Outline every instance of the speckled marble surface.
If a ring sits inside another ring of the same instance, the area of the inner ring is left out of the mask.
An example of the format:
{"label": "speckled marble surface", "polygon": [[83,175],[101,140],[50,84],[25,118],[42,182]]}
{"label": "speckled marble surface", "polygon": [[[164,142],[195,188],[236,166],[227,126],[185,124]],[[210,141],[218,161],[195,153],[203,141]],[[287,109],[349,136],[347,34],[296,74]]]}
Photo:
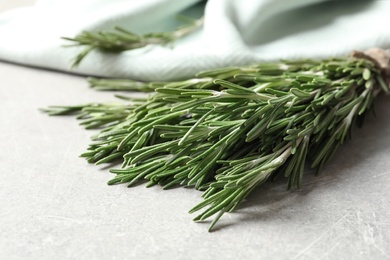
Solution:
{"label": "speckled marble surface", "polygon": [[194,190],[180,188],[163,192],[158,186],[148,189],[141,186],[129,189],[124,186],[106,186],[106,182],[112,177],[105,168],[89,165],[78,156],[88,144],[93,131],[84,131],[72,117],[49,117],[39,112],[37,108],[55,104],[76,104],[91,101],[113,101],[112,93],[92,91],[81,77],[24,67],[0,62],[0,259],[230,259],[390,259],[390,97],[379,97],[376,107],[377,117],[369,117],[364,129],[355,129],[352,140],[340,148],[335,157],[325,168],[320,176],[314,177],[312,172],[308,171],[301,191],[286,191],[284,180],[267,184],[255,191],[236,213],[224,215],[214,233],[207,233],[208,223],[193,223],[187,211],[200,200],[200,193]]}

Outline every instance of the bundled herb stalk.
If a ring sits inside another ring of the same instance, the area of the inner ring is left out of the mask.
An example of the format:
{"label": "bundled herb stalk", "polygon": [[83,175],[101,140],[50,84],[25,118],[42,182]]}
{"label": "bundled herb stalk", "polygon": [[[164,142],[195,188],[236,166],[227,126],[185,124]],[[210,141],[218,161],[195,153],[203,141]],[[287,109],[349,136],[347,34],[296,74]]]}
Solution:
{"label": "bundled herb stalk", "polygon": [[106,80],[90,79],[91,86],[104,90],[153,91],[151,95],[144,99],[120,96],[123,101],[117,104],[106,104],[94,103],[78,106],[57,106],[44,110],[52,115],[76,114],[86,128],[101,128],[100,133],[93,137],[93,142],[82,156],[92,163],[122,162],[122,167],[109,170],[116,175],[108,184],[126,183],[128,187],[144,181],[148,187],[158,184],[165,189],[179,185],[190,186],[203,191],[203,201],[190,210],[191,213],[202,211],[194,220],[201,221],[214,216],[210,230],[224,213],[234,211],[252,190],[278,175],[285,176],[288,189],[301,186],[306,162],[319,171],[346,139],[356,121],[360,125],[372,107],[375,97],[381,92],[390,92],[385,77],[385,69],[378,60],[357,51],[353,57],[324,60],[304,60],[257,64],[245,67],[224,68],[199,73],[196,78],[177,82],[157,83],[144,83],[127,80]]}
{"label": "bundled herb stalk", "polygon": [[176,17],[186,24],[171,32],[150,33],[139,35],[120,27],[115,27],[113,31],[103,32],[105,31],[95,32],[91,32],[85,31],[73,38],[67,37],[62,38],[74,43],[66,46],[66,47],[85,46],[85,49],[75,58],[72,66],[77,67],[86,56],[92,51],[97,50],[99,51],[116,53],[128,50],[138,49],[150,45],[163,45],[170,44],[179,39],[191,33],[199,28],[203,25],[203,17],[196,20],[181,16]]}

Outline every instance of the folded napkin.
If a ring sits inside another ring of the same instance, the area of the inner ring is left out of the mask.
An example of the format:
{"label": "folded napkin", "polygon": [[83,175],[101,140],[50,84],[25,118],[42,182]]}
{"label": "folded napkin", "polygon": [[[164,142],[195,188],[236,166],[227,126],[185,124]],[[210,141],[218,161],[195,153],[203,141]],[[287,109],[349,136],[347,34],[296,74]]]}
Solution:
{"label": "folded napkin", "polygon": [[[23,64],[88,75],[129,78],[148,81],[159,80],[173,80],[191,76],[202,70],[226,66],[241,65],[278,59],[316,58],[344,55],[355,49],[363,50],[370,47],[390,48],[390,1],[358,0],[223,0],[213,0],[205,1],[191,0],[40,0],[32,7],[13,10],[0,14],[0,59]],[[91,31],[110,30],[117,25],[137,33],[144,33],[171,30],[176,26],[175,17],[179,13],[189,14],[195,17],[206,16],[203,28],[177,41],[171,46],[150,46],[117,54],[100,53],[94,50],[76,69],[70,69],[71,60],[84,48],[65,48],[61,46],[68,43],[59,37],[74,37],[82,31]]]}

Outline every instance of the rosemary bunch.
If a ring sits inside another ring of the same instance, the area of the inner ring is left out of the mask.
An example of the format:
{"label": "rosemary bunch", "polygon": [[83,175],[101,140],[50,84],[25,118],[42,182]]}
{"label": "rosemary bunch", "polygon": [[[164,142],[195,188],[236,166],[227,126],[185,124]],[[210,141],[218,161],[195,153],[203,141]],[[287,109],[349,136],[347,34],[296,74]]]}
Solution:
{"label": "rosemary bunch", "polygon": [[80,46],[86,46],[86,48],[76,56],[72,65],[74,67],[78,66],[81,62],[91,51],[96,50],[114,53],[141,48],[151,44],[156,45],[165,45],[173,42],[178,39],[183,37],[196,30],[203,25],[203,18],[196,20],[192,20],[184,17],[180,19],[184,20],[187,24],[172,32],[150,33],[141,35],[133,33],[121,27],[115,27],[113,32],[97,32],[97,33],[85,31],[73,38],[67,37],[63,37],[63,39],[74,42],[74,44],[66,45],[67,47]]}
{"label": "rosemary bunch", "polygon": [[191,213],[203,210],[194,220],[199,221],[215,216],[210,226],[210,231],[224,213],[233,211],[258,186],[277,175],[286,176],[288,189],[301,186],[306,161],[319,171],[348,136],[355,121],[361,125],[375,98],[382,91],[390,91],[376,63],[364,58],[348,57],[339,59],[287,61],[258,64],[252,66],[225,68],[199,73],[196,78],[178,82],[161,83],[143,83],[126,80],[106,80],[90,79],[91,85],[102,90],[155,91],[146,99],[136,99],[121,96],[125,101],[118,104],[87,104],[79,106],[56,106],[44,110],[52,115],[76,113],[86,128],[103,128],[93,138],[93,142],[83,156],[90,162],[98,164],[120,160],[122,168],[110,170],[115,176],[108,184],[126,183],[130,186],[146,181],[148,187],[158,184],[165,189],[178,185],[190,186],[204,191],[202,196],[204,200],[190,210]]}

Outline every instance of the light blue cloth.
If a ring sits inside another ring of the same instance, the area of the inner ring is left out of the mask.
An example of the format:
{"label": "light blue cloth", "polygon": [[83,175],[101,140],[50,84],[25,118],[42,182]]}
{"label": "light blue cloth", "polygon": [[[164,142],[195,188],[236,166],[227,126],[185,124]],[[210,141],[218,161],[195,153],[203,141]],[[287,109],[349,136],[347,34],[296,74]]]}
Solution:
{"label": "light blue cloth", "polygon": [[258,61],[299,58],[312,58],[345,55],[355,49],[364,50],[370,47],[390,48],[390,1],[359,0],[334,0],[209,0],[204,9],[205,23],[202,29],[177,42],[173,46],[151,46],[118,54],[106,54],[94,52],[87,57],[78,68],[70,70],[71,59],[82,49],[60,47],[66,43],[60,36],[74,37],[83,30],[109,30],[117,24],[135,32],[142,33],[172,29],[175,15],[189,9],[195,10],[200,16],[203,11],[202,2],[194,7],[200,0],[41,0],[33,7],[9,11],[0,15],[0,59],[30,65],[89,75],[129,78],[148,81],[157,80],[172,80],[190,76],[202,70],[225,66],[249,64]]}

